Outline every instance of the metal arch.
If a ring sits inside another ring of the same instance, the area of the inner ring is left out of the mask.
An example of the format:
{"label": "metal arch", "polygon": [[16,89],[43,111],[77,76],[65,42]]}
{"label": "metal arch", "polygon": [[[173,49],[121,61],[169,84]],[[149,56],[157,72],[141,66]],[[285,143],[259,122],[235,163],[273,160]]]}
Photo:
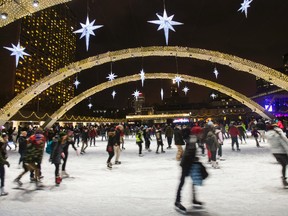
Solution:
{"label": "metal arch", "polygon": [[191,58],[208,61],[228,66],[237,70],[249,73],[259,77],[285,90],[288,90],[288,76],[285,75],[275,70],[260,64],[251,61],[227,54],[215,51],[194,48],[171,46],[154,46],[150,47],[143,47],[120,50],[101,54],[76,62],[58,70],[51,74],[43,78],[39,81],[23,91],[23,92],[19,94],[9,102],[0,110],[0,125],[2,125],[14,115],[26,104],[35,97],[52,85],[65,79],[83,70],[99,65],[113,61],[117,61],[137,57],[160,56],[162,57],[167,56],[174,56],[187,58]]}
{"label": "metal arch", "polygon": [[[184,81],[201,85],[216,90],[225,94],[237,100],[245,105],[255,112],[262,116],[263,118],[270,119],[269,115],[264,108],[250,99],[240,93],[233,90],[229,88],[211,81],[200,78],[182,74],[166,73],[145,73],[145,79],[174,79],[176,75],[181,77]],[[80,94],[62,106],[62,107],[52,114],[50,119],[44,123],[45,127],[50,127],[62,116],[69,110],[77,104],[88,97],[105,89],[122,84],[126,83],[140,80],[139,73],[134,75],[128,76],[115,79],[116,80],[106,82],[93,87]]]}
{"label": "metal arch", "polygon": [[33,7],[32,2],[32,0],[23,0],[19,1],[11,0],[7,0],[9,1],[4,1],[0,6],[0,13],[7,13],[8,15],[7,19],[4,19],[0,20],[0,27],[3,27],[13,22],[26,16],[39,11],[55,5],[65,3],[70,1],[72,0],[49,0],[41,1],[38,7]]}

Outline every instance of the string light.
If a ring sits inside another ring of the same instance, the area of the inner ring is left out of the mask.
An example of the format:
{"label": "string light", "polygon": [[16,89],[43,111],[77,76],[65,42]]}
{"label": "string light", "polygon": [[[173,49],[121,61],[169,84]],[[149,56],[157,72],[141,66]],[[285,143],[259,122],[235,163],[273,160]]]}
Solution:
{"label": "string light", "polygon": [[33,7],[35,7],[35,8],[39,6],[39,1],[37,0],[33,0],[33,4],[32,2]]}

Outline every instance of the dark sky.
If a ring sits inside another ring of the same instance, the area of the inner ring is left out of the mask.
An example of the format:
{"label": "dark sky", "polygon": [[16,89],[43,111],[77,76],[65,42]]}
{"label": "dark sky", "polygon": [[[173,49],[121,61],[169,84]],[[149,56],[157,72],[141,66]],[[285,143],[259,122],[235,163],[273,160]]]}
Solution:
{"label": "dark sky", "polygon": [[[185,23],[181,26],[175,26],[176,32],[169,32],[169,46],[183,46],[207,49],[223,52],[251,60],[279,70],[283,67],[282,57],[288,50],[287,44],[288,38],[287,22],[288,18],[288,1],[284,0],[263,1],[254,0],[248,10],[248,19],[244,14],[237,11],[240,7],[242,0],[195,0],[191,1],[183,0],[166,0],[165,3],[168,16],[175,14],[173,20]],[[103,28],[96,30],[96,36],[91,38],[89,51],[85,52],[85,39],[78,40],[77,60],[109,51],[145,46],[164,46],[165,42],[163,30],[157,31],[158,26],[146,22],[157,19],[156,13],[163,14],[163,0],[92,0],[87,2],[82,0],[74,0],[68,4],[80,22],[85,22],[88,10],[90,19],[96,19],[96,24],[103,24]],[[255,95],[255,77],[243,72],[237,72],[225,66],[216,65],[220,74],[217,81],[212,72],[214,67],[214,63],[196,60],[177,58],[178,68],[179,73],[189,74],[214,81],[234,89],[248,96]],[[140,81],[126,84],[114,88],[118,94],[113,102],[111,95],[112,89],[105,90],[91,98],[97,102],[114,105],[121,104],[130,96],[136,88],[146,94],[146,102],[152,104],[160,100],[160,86],[164,88],[165,95],[168,96],[171,82],[170,80],[147,80],[143,89]],[[176,61],[174,57],[151,57],[142,59],[138,58],[113,63],[113,72],[120,77],[130,74],[138,74],[143,64],[145,72],[176,72]],[[85,80],[85,85],[79,86],[79,92],[106,80],[106,76],[110,73],[110,64],[106,64],[80,73],[80,79]],[[190,102],[199,102],[207,100],[211,90],[195,85],[187,84],[191,91],[189,93]],[[181,85],[180,91],[185,86]]]}
{"label": "dark sky", "polygon": [[[279,70],[283,68],[282,55],[288,52],[288,0],[254,0],[248,10],[248,19],[243,13],[237,12],[243,0],[166,0],[165,3],[168,16],[175,14],[173,20],[184,23],[180,26],[174,26],[176,32],[169,31],[169,46],[184,46],[218,51],[248,59]],[[86,52],[85,39],[79,39],[81,34],[77,34],[77,60],[79,60],[102,53],[129,48],[152,46],[165,46],[165,40],[163,30],[157,31],[158,26],[146,22],[150,20],[157,20],[156,13],[163,14],[163,0],[73,0],[67,4],[75,15],[78,23],[77,29],[81,28],[79,24],[86,21],[87,12],[91,20],[96,19],[95,25],[105,25],[95,31],[96,36],[91,36],[89,52]],[[139,73],[142,65],[146,73],[153,72],[177,72],[191,75],[211,80],[227,86],[249,97],[255,94],[255,77],[246,73],[237,71],[223,65],[216,65],[220,74],[217,81],[212,73],[215,65],[210,62],[188,59],[177,58],[177,68],[175,57],[148,57],[144,58],[135,58],[119,61],[113,63],[113,72],[120,77]],[[147,105],[159,102],[160,98],[160,87],[164,89],[165,95],[168,96],[172,80],[147,80],[143,89],[140,81],[128,83],[114,88],[117,92],[116,99],[112,99],[111,93],[113,89],[107,89],[91,97],[96,106],[109,106],[122,107],[127,105],[127,99],[137,89],[145,93]],[[81,84],[76,91],[77,94],[105,81],[110,71],[110,63],[80,72],[79,77]],[[187,84],[190,89],[188,93],[191,102],[197,102],[208,101],[211,90],[197,85]],[[6,51],[1,50],[0,57],[3,53],[7,55]],[[181,94],[184,83],[180,88]],[[86,100],[81,104],[88,104]],[[1,28],[1,32],[6,30]]]}

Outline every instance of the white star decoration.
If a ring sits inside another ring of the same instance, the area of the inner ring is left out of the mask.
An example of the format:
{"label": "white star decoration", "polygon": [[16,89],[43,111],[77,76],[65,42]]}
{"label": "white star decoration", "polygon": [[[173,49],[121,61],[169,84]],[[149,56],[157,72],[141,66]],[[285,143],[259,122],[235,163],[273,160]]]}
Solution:
{"label": "white star decoration", "polygon": [[136,92],[135,90],[133,94],[132,94],[136,100],[137,101],[140,95],[140,93],[137,89]]}
{"label": "white star decoration", "polygon": [[113,99],[115,98],[116,92],[115,90],[114,90],[111,95],[112,95]]}
{"label": "white star decoration", "polygon": [[159,19],[160,20],[156,20],[148,21],[150,23],[159,25],[158,29],[156,30],[158,31],[162,29],[164,29],[164,33],[166,42],[166,45],[168,45],[169,34],[169,30],[171,30],[175,32],[175,28],[174,30],[173,25],[183,25],[183,23],[177,22],[172,20],[174,16],[175,15],[168,17],[165,9],[164,8],[163,16],[156,14]]}
{"label": "white star decoration", "polygon": [[77,90],[77,88],[80,83],[77,78],[76,78],[74,82],[75,87]]}
{"label": "white star decoration", "polygon": [[106,78],[110,81],[112,81],[118,76],[116,75],[113,73],[112,74],[112,70],[111,72]]}
{"label": "white star decoration", "polygon": [[73,32],[74,33],[82,33],[80,37],[81,40],[85,35],[86,41],[86,48],[87,52],[89,48],[89,43],[90,35],[94,35],[95,37],[94,30],[95,30],[99,28],[103,27],[103,25],[95,25],[94,27],[94,24],[95,20],[93,20],[90,24],[89,18],[87,15],[86,24],[81,23],[79,24],[83,27],[82,28]]}
{"label": "white star decoration", "polygon": [[219,73],[216,67],[215,67],[213,71],[213,73],[215,74],[216,80],[218,77]]}
{"label": "white star decoration", "polygon": [[93,105],[92,106],[91,101],[88,105],[89,109],[91,109]]}
{"label": "white star decoration", "polygon": [[218,96],[217,95],[213,93],[209,96],[214,99]]}
{"label": "white star decoration", "polygon": [[189,89],[186,85],[182,90],[185,94],[186,95],[188,94],[186,93],[190,90]]}
{"label": "white star decoration", "polygon": [[141,78],[142,86],[143,87],[144,86],[145,74],[144,70],[142,69],[141,68],[140,74],[139,74]]}
{"label": "white star decoration", "polygon": [[249,8],[251,3],[252,3],[253,0],[243,0],[243,3],[241,3],[241,6],[238,11],[241,11],[242,13],[245,12],[245,15],[247,19],[248,9]]}
{"label": "white star decoration", "polygon": [[162,87],[160,92],[161,98],[162,101],[164,97],[164,92]]}
{"label": "white star decoration", "polygon": [[24,52],[25,48],[24,47],[22,48],[20,47],[20,43],[19,41],[16,47],[13,43],[12,46],[13,47],[3,47],[6,49],[12,52],[11,55],[12,56],[14,55],[16,59],[16,67],[17,67],[19,62],[19,58],[20,58],[24,59],[24,55],[29,56],[31,56],[28,53]]}
{"label": "white star decoration", "polygon": [[175,76],[174,80],[173,81],[177,83],[178,87],[179,87],[180,82],[182,82],[182,80],[181,76]]}

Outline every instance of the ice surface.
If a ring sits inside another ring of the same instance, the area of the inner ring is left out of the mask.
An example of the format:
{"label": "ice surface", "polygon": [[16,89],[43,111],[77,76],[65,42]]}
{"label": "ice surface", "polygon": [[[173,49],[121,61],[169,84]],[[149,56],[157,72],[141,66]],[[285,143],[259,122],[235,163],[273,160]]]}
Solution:
{"label": "ice surface", "polygon": [[[172,150],[166,150],[167,144],[165,139],[165,154],[155,154],[156,142],[154,137],[151,146],[152,152],[143,151],[144,157],[138,157],[138,147],[135,143],[135,138],[124,139],[126,150],[122,151],[121,158],[122,165],[114,165],[112,170],[106,169],[106,162],[108,155],[106,151],[106,141],[97,140],[97,147],[88,147],[85,155],[77,156],[71,146],[66,170],[70,174],[71,178],[64,179],[59,187],[54,187],[54,166],[48,162],[48,154],[44,153],[45,155],[42,165],[42,170],[44,177],[43,182],[46,186],[44,190],[34,190],[34,184],[29,182],[29,173],[22,178],[24,190],[15,190],[13,180],[22,170],[17,168],[17,164],[19,157],[17,151],[8,151],[11,167],[6,169],[6,189],[10,195],[0,198],[0,216],[28,216],[35,215],[39,216],[82,215],[88,216],[92,215],[103,216],[132,216],[143,215],[148,216],[179,215],[174,208],[175,197],[180,175],[179,162],[175,161],[176,149],[174,144]],[[210,175],[202,187],[197,187],[199,200],[205,202],[205,211],[194,210],[191,203],[191,180],[188,176],[182,191],[182,204],[189,209],[191,215],[228,216],[241,215],[250,216],[281,216],[288,215],[288,190],[283,189],[281,182],[281,167],[276,162],[269,150],[269,144],[261,142],[262,148],[256,148],[255,139],[250,137],[245,144],[240,144],[241,152],[231,152],[230,139],[225,140],[223,154],[226,160],[220,162],[221,169],[212,169],[210,164],[206,164],[207,158],[200,156],[201,160],[206,166]]]}

